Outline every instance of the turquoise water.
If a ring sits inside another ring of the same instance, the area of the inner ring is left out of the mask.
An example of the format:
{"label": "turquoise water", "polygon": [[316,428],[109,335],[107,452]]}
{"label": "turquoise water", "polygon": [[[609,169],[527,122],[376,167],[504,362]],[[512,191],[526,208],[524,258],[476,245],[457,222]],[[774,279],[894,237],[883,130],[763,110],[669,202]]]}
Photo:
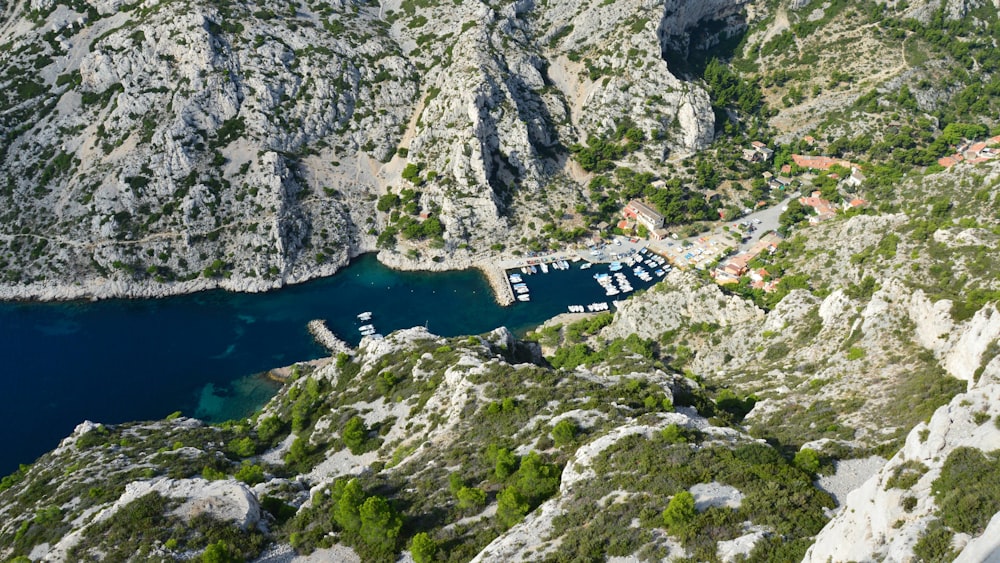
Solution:
{"label": "turquoise water", "polygon": [[[305,328],[309,319],[325,319],[330,329],[353,345],[359,341],[357,314],[365,310],[375,313],[372,322],[381,333],[424,324],[432,332],[445,336],[482,333],[504,325],[520,334],[566,309],[567,305],[609,300],[591,276],[607,266],[537,274],[526,278],[533,301],[504,308],[497,305],[484,277],[477,271],[434,273],[398,272],[382,266],[371,256],[363,256],[333,276],[263,294],[238,294],[216,291],[162,299],[61,303],[0,303],[0,354],[4,359],[1,378],[6,391],[0,414],[0,474],[6,474],[51,449],[83,419],[107,423],[160,418],[176,410],[214,422],[248,415],[269,399],[278,387],[257,374],[268,369],[325,355]],[[636,290],[648,286],[628,273]]]}

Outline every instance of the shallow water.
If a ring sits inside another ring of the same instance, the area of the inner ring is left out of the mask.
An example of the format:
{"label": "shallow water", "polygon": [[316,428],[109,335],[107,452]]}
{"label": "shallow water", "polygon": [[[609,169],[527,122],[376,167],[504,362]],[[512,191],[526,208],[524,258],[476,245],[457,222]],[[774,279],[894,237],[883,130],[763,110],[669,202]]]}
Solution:
{"label": "shallow water", "polygon": [[[0,373],[6,391],[0,418],[0,474],[6,474],[51,449],[83,419],[107,423],[160,418],[176,410],[214,422],[246,416],[264,404],[279,387],[256,373],[325,355],[305,328],[309,319],[325,319],[330,329],[353,345],[359,341],[357,313],[373,311],[372,323],[382,333],[424,324],[431,332],[445,336],[482,333],[503,325],[520,334],[565,310],[567,305],[609,300],[591,276],[607,266],[580,271],[576,263],[571,270],[524,277],[530,288],[532,301],[499,308],[484,277],[477,271],[430,273],[395,271],[380,265],[373,256],[362,256],[334,276],[262,294],[237,294],[215,291],[162,299],[61,303],[0,303],[0,357],[5,358]],[[626,270],[636,290],[648,287]]]}

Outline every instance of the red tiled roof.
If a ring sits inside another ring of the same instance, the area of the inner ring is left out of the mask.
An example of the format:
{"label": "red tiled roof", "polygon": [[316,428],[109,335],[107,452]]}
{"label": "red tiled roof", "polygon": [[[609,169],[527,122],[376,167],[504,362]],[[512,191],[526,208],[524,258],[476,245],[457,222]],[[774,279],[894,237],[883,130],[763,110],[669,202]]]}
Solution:
{"label": "red tiled roof", "polygon": [[793,154],[792,159],[797,165],[803,168],[807,168],[823,170],[827,170],[836,164],[849,168],[855,165],[850,162],[845,160],[832,158],[823,156],[812,156]]}

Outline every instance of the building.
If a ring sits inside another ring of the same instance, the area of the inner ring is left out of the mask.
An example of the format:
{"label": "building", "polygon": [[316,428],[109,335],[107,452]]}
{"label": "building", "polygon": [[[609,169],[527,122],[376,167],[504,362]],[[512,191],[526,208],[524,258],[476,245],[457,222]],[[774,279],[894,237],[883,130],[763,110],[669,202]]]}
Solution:
{"label": "building", "polygon": [[835,165],[839,165],[845,168],[851,168],[857,166],[849,161],[823,156],[813,156],[793,154],[792,158],[796,165],[802,168],[821,170],[828,170]]}
{"label": "building", "polygon": [[644,226],[651,232],[664,227],[664,216],[657,212],[647,205],[637,200],[633,200],[623,209],[623,215],[629,219],[633,219],[638,223]]}
{"label": "building", "polygon": [[655,229],[650,232],[650,238],[658,241],[663,240],[669,237],[670,233],[664,228]]}
{"label": "building", "polygon": [[792,183],[792,179],[788,177],[782,176],[773,176],[767,179],[770,188],[775,189],[784,190],[788,188]]}
{"label": "building", "polygon": [[761,163],[770,161],[773,157],[774,151],[770,149],[762,142],[758,141],[751,142],[751,147],[743,149],[742,154],[743,159],[749,162]]}
{"label": "building", "polygon": [[810,197],[803,197],[799,198],[799,202],[804,206],[811,207],[815,210],[817,215],[809,218],[809,222],[813,224],[824,221],[833,217],[836,213],[836,207],[829,201],[820,197],[820,192],[815,190]]}
{"label": "building", "polygon": [[842,185],[843,184],[847,186],[856,188],[861,186],[866,179],[866,178],[859,168],[852,168],[851,174],[842,181]]}

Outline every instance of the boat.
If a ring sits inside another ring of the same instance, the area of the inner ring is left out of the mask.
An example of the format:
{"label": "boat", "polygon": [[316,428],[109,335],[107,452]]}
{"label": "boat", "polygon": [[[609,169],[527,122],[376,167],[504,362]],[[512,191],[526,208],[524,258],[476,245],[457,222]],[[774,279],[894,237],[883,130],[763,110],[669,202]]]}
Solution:
{"label": "boat", "polygon": [[518,274],[514,273],[516,274],[512,274],[509,276],[509,280],[514,283],[517,283],[522,281],[522,277]]}
{"label": "boat", "polygon": [[581,270],[585,270],[591,268],[593,265],[593,263],[589,262],[584,262],[580,267]]}
{"label": "boat", "polygon": [[530,296],[527,294],[522,294],[517,296],[517,299],[522,302],[526,302],[530,301]]}
{"label": "boat", "polygon": [[609,270],[613,272],[621,270],[623,266],[622,265],[621,263],[616,261],[617,262],[612,262],[609,267]]}
{"label": "boat", "polygon": [[367,321],[372,319],[373,313],[369,311],[366,311],[361,313],[357,315],[357,318],[361,321]]}
{"label": "boat", "polygon": [[529,293],[529,289],[525,287],[516,287],[518,288],[514,288],[514,291],[519,294],[525,294]]}
{"label": "boat", "polygon": [[540,266],[542,273],[547,273],[549,272],[549,268],[548,267],[545,263],[542,263],[538,266]]}
{"label": "boat", "polygon": [[570,266],[569,262],[565,260],[560,260],[560,265],[562,270],[567,270],[571,267]]}
{"label": "boat", "polygon": [[601,273],[594,274],[593,278],[597,280],[601,280],[601,279],[610,277],[609,274],[601,272]]}
{"label": "boat", "polygon": [[363,332],[369,330],[374,330],[374,326],[371,324],[368,324],[361,326],[358,330]]}
{"label": "boat", "polygon": [[662,277],[665,275],[665,271],[661,269],[658,269],[654,271],[654,274],[658,277]]}
{"label": "boat", "polygon": [[530,275],[531,271],[530,270],[527,266],[525,266],[520,269],[522,273],[522,274],[529,275]]}
{"label": "boat", "polygon": [[535,266],[533,265],[532,265],[528,268],[530,269],[530,273],[533,274],[537,273],[537,270]]}
{"label": "boat", "polygon": [[521,287],[527,287],[527,284],[523,282],[518,282],[520,283],[516,283],[512,284],[512,287],[516,288]]}

